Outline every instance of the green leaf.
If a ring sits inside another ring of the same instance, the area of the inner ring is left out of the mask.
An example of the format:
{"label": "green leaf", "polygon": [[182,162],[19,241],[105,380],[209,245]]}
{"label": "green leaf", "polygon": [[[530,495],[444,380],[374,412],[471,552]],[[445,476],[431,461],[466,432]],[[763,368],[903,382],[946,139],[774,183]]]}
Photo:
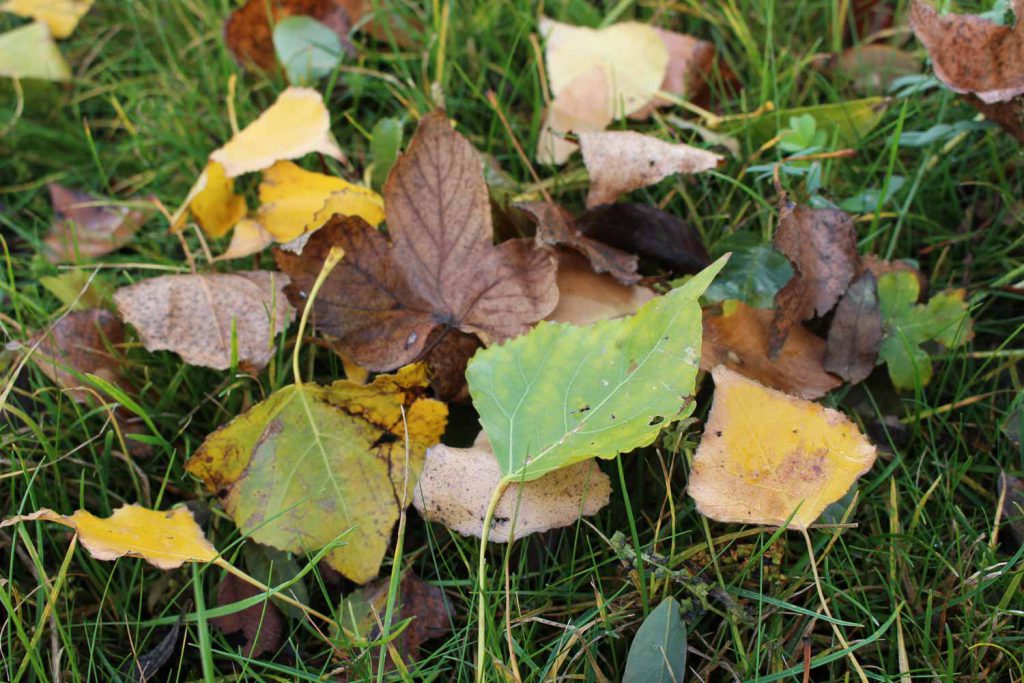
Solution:
{"label": "green leaf", "polygon": [[370,149],[373,166],[371,182],[374,189],[378,191],[382,188],[387,176],[398,157],[403,137],[403,126],[401,120],[394,118],[385,118],[378,121],[374,126],[371,133]]}
{"label": "green leaf", "polygon": [[792,266],[785,256],[773,248],[770,243],[763,242],[755,235],[748,233],[735,233],[718,242],[713,251],[717,254],[732,252],[731,258],[704,294],[705,300],[712,303],[733,299],[741,301],[754,308],[773,308],[775,295],[793,276]]}
{"label": "green leaf", "polygon": [[657,606],[646,618],[635,635],[628,654],[625,671],[622,678],[622,683],[682,683],[685,678],[687,635],[686,627],[680,616],[680,605],[674,598],[668,597]]}
{"label": "green leaf", "polygon": [[290,83],[298,85],[310,84],[332,72],[341,61],[343,54],[341,40],[335,31],[313,18],[304,15],[288,17],[277,23],[273,32],[273,43],[278,60],[284,68]]}
{"label": "green leaf", "polygon": [[723,257],[679,288],[649,302],[632,317],[602,321],[585,327],[543,322],[525,335],[477,353],[468,365],[467,379],[471,395],[502,472],[504,482],[527,481],[591,457],[609,458],[653,442],[660,430],[673,421],[690,415],[701,346],[701,310],[697,300],[726,262]]}
{"label": "green leaf", "polygon": [[915,274],[905,271],[883,274],[878,281],[878,296],[886,332],[879,351],[879,362],[886,362],[893,385],[902,390],[927,385],[932,375],[932,365],[929,353],[920,345],[934,341],[950,349],[963,344],[972,336],[971,324],[963,290],[951,290],[934,295],[926,305],[917,304],[920,292],[919,282]]}
{"label": "green leaf", "polygon": [[46,23],[34,22],[0,35],[0,76],[23,79],[34,79],[56,81],[66,81],[71,79],[71,72],[52,37]]}
{"label": "green leaf", "polygon": [[823,140],[842,146],[855,146],[881,121],[890,100],[884,97],[871,97],[851,101],[786,109],[765,113],[751,119],[729,122],[718,132],[735,135],[745,132],[750,136],[750,143],[756,148],[773,138],[791,119],[809,115],[814,119],[817,131],[824,134]]}

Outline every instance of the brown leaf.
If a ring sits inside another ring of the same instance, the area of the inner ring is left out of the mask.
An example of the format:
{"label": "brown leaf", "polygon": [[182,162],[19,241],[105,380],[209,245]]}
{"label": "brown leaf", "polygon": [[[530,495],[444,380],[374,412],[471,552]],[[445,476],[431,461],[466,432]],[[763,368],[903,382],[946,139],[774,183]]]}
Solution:
{"label": "brown leaf", "polygon": [[528,213],[536,222],[536,238],[539,244],[550,246],[565,245],[587,257],[595,273],[608,273],[620,282],[627,285],[634,284],[641,279],[637,272],[638,257],[588,237],[576,226],[574,217],[563,208],[547,202],[538,201],[520,204],[515,207]]}
{"label": "brown leaf", "polygon": [[273,26],[290,16],[309,16],[324,24],[338,34],[343,46],[350,50],[352,46],[347,36],[350,25],[348,16],[335,0],[249,0],[246,4],[231,13],[223,26],[225,42],[239,64],[251,63],[264,70],[271,70],[276,65],[276,54],[272,39]]}
{"label": "brown leaf", "polygon": [[616,318],[635,313],[642,305],[656,296],[652,290],[638,285],[624,285],[608,275],[595,273],[586,259],[577,253],[564,250],[558,253],[559,264],[557,279],[559,294],[558,306],[545,319],[552,321],[569,323],[577,325],[586,325],[600,320]]}
{"label": "brown leaf", "polygon": [[615,201],[621,194],[654,184],[671,175],[678,173],[692,174],[714,168],[724,159],[720,156],[688,145],[668,142],[632,131],[612,131],[608,132],[587,132],[578,134],[584,162],[590,177],[590,188],[586,202],[587,209]]}
{"label": "brown leaf", "polygon": [[375,371],[389,370],[411,362],[423,352],[430,333],[439,326],[477,335],[486,345],[520,335],[557,305],[556,262],[550,250],[536,248],[531,240],[513,239],[494,247],[490,207],[480,157],[467,140],[453,130],[442,111],[423,118],[407,152],[396,161],[383,190],[391,245],[383,235],[357,218],[336,216],[312,236],[301,255],[275,250],[276,263],[294,279],[287,293],[297,303],[311,287],[331,246],[341,246],[347,254],[327,279],[314,305],[318,327],[339,339],[340,348],[357,363]]}
{"label": "brown leaf", "polygon": [[47,259],[54,263],[72,261],[82,258],[94,258],[108,254],[119,249],[131,240],[145,219],[145,212],[135,209],[98,205],[104,203],[88,194],[67,188],[56,183],[48,183],[50,198],[56,219],[44,241]]}
{"label": "brown leaf", "polygon": [[1000,491],[1006,490],[1001,513],[1018,545],[1024,546],[1024,481],[1017,477],[1011,475],[1004,471],[1000,471],[999,484]]}
{"label": "brown leaf", "polygon": [[[255,658],[265,653],[276,651],[281,645],[285,628],[285,618],[276,606],[267,599],[233,613],[212,618],[211,623],[226,634],[241,633],[245,639],[243,656]],[[262,594],[259,589],[229,573],[222,581],[218,589],[216,605],[222,607]]]}
{"label": "brown leaf", "polygon": [[779,352],[791,326],[797,322],[824,315],[833,308],[859,270],[860,264],[856,241],[856,231],[851,217],[843,211],[830,209],[813,209],[784,201],[780,209],[779,225],[773,241],[774,246],[789,258],[795,272],[790,281],[775,295],[776,311],[772,326],[769,355],[774,358]]}
{"label": "brown leaf", "polygon": [[838,55],[831,62],[832,70],[851,81],[854,89],[863,94],[881,94],[887,91],[894,80],[904,76],[920,73],[920,59],[915,55],[890,45],[878,44],[869,44],[849,48]]}
{"label": "brown leaf", "polygon": [[737,301],[728,303],[720,316],[705,311],[701,360],[701,369],[708,371],[718,365],[723,365],[764,385],[804,399],[819,398],[840,385],[839,379],[826,372],[823,363],[826,350],[826,342],[796,323],[790,330],[777,358],[769,358],[767,352],[773,312],[765,309],[756,309]]}
{"label": "brown leaf", "polygon": [[[712,71],[715,55],[714,45],[689,35],[655,27],[655,30],[664,43],[669,53],[669,63],[660,90],[690,101],[699,100],[707,88],[707,79]],[[646,120],[656,108],[671,106],[672,102],[657,96],[653,101],[628,117],[635,120]]]}
{"label": "brown leaf", "polygon": [[976,15],[939,15],[934,8],[920,0],[915,0],[910,7],[910,22],[916,36],[925,46],[932,60],[936,76],[950,89],[965,96],[966,101],[1020,140],[1024,142],[1024,97],[1024,25],[1024,1],[1016,0],[1013,7],[1018,20],[1013,27],[1001,26]]}
{"label": "brown leaf", "polygon": [[115,303],[124,320],[135,327],[147,351],[169,350],[179,354],[186,363],[223,370],[231,366],[233,334],[237,337],[238,364],[250,370],[259,370],[268,363],[273,353],[273,339],[291,323],[295,313],[280,290],[290,281],[286,275],[265,271],[252,271],[227,274],[194,274],[161,276],[118,289],[114,295]]}
{"label": "brown leaf", "polygon": [[438,398],[447,402],[463,402],[469,400],[469,394],[465,376],[466,368],[469,360],[482,345],[476,336],[450,329],[436,328],[430,335],[426,346],[428,350],[424,359],[430,368],[431,384]]}
{"label": "brown leaf", "polygon": [[641,257],[655,262],[678,273],[693,274],[710,264],[710,258],[700,236],[693,227],[676,216],[654,206],[622,203],[600,206],[589,210],[576,218],[576,225],[587,237],[597,240],[627,253],[636,253]]}
{"label": "brown leaf", "polygon": [[[380,0],[333,0],[347,13],[351,25],[368,34],[377,41],[388,43],[392,40],[400,47],[410,48],[417,46],[411,35],[423,32],[423,27],[414,19],[408,18],[387,3]],[[375,14],[368,17],[376,9]]]}
{"label": "brown leaf", "polygon": [[824,366],[829,371],[841,377],[852,384],[856,384],[867,378],[875,367],[884,332],[882,315],[879,306],[875,276],[866,269],[850,285],[837,306],[828,335]]}

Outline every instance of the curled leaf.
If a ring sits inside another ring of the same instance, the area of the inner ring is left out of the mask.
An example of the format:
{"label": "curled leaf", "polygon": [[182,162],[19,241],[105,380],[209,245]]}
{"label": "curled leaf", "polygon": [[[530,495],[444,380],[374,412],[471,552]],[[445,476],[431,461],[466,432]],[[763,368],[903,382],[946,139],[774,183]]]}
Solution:
{"label": "curled leaf", "polygon": [[224,168],[221,164],[211,161],[197,179],[182,204],[171,218],[171,230],[177,232],[185,227],[185,212],[190,211],[204,232],[211,237],[216,238],[226,234],[245,216],[247,208],[245,198],[234,191],[234,180],[226,175]]}

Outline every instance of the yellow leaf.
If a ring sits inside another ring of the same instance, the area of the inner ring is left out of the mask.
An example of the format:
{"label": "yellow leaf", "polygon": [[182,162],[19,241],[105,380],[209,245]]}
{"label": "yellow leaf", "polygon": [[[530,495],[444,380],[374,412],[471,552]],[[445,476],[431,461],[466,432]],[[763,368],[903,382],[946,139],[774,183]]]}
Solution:
{"label": "yellow leaf", "polygon": [[234,180],[226,176],[223,165],[210,161],[193,186],[182,205],[171,218],[171,232],[179,232],[184,226],[184,212],[189,210],[206,234],[212,238],[222,237],[246,215],[246,205],[244,197],[234,193]]}
{"label": "yellow leaf", "polygon": [[262,170],[281,160],[294,159],[316,151],[340,160],[344,156],[331,136],[329,113],[319,92],[310,88],[288,87],[278,98],[274,104],[263,112],[257,119],[235,135],[228,143],[210,155],[211,160],[222,164],[228,177],[232,178],[247,172]]}
{"label": "yellow leaf", "polygon": [[556,98],[579,77],[598,65],[605,71],[614,112],[621,117],[641,109],[653,99],[660,88],[669,63],[668,49],[653,27],[637,22],[624,22],[600,29],[573,26],[542,17],[539,30],[546,40],[545,53],[552,94]]}
{"label": "yellow leaf", "polygon": [[239,221],[236,225],[228,248],[214,259],[214,261],[222,261],[240,258],[260,252],[274,242],[273,236],[265,230],[259,222],[250,218],[246,218]]}
{"label": "yellow leaf", "polygon": [[82,16],[87,13],[95,0],[9,0],[0,7],[0,11],[9,12],[25,17],[45,22],[49,27],[51,34],[56,38],[66,38],[72,34]]}
{"label": "yellow leaf", "polygon": [[319,228],[335,214],[359,217],[376,228],[384,219],[384,205],[382,197],[368,188],[350,183],[340,178],[306,170],[289,161],[278,161],[265,172],[259,190],[261,205],[259,213],[262,225],[277,241],[286,242]]}
{"label": "yellow leaf", "polygon": [[76,530],[82,544],[94,558],[101,560],[113,560],[124,556],[139,557],[162,569],[174,569],[187,562],[213,563],[218,557],[217,551],[207,539],[187,508],[178,507],[165,511],[152,510],[133,504],[120,507],[108,518],[99,518],[84,510],[79,510],[69,516],[59,514],[49,509],[42,509],[32,514],[14,517],[0,523],[0,528],[24,521],[41,520],[56,522]]}
{"label": "yellow leaf", "polygon": [[876,449],[847,417],[838,411],[770,389],[723,366],[716,366],[712,372],[715,383],[714,399],[709,418],[692,466],[688,491],[702,514],[718,521],[782,526],[791,517],[788,528],[807,529],[829,504],[841,498],[858,478],[870,469],[876,457]]}

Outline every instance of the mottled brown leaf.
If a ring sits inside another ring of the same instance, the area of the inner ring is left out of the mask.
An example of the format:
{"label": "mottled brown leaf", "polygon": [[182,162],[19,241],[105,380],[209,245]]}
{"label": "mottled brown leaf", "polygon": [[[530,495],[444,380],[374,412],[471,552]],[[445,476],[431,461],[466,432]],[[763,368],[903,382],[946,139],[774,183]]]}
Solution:
{"label": "mottled brown leaf", "polygon": [[601,206],[589,210],[576,218],[576,224],[586,236],[628,253],[637,253],[641,258],[654,262],[675,272],[687,274],[696,273],[710,264],[710,258],[700,236],[693,227],[676,216],[657,207],[640,204],[621,203]]}
{"label": "mottled brown leaf", "polygon": [[283,274],[265,271],[253,271],[225,274],[193,274],[160,276],[118,289],[114,295],[115,303],[124,320],[135,327],[147,351],[169,350],[179,354],[186,363],[223,370],[231,366],[233,335],[237,338],[237,356],[240,366],[253,370],[262,369],[269,361],[273,352],[273,339],[288,326],[294,316],[294,311],[280,290],[290,281]]}
{"label": "mottled brown leaf", "polygon": [[1020,140],[1024,141],[1024,97],[1024,21],[1020,20],[1024,12],[1024,1],[1016,0],[1013,4],[1017,20],[1013,27],[1002,26],[976,15],[939,15],[935,9],[921,0],[914,0],[910,9],[910,22],[916,36],[925,46],[932,60],[936,76],[950,89],[965,96],[966,101]]}
{"label": "mottled brown leaf", "polygon": [[856,231],[851,217],[843,211],[830,209],[813,209],[784,201],[780,209],[779,225],[773,241],[774,246],[789,259],[795,274],[775,296],[776,309],[768,354],[774,358],[781,348],[792,325],[797,322],[824,315],[833,308],[859,270],[860,264],[856,241]]}
{"label": "mottled brown leaf", "polygon": [[517,336],[551,311],[557,303],[556,264],[551,250],[535,248],[532,240],[513,239],[494,247],[490,207],[480,158],[469,142],[451,128],[443,111],[425,116],[406,153],[397,160],[385,185],[384,194],[390,244],[383,235],[356,218],[336,217],[313,235],[300,256],[276,250],[277,265],[294,279],[287,292],[294,302],[302,302],[331,246],[341,246],[347,255],[328,278],[313,307],[318,326],[337,338],[341,350],[359,364],[376,371],[389,370],[415,360],[423,351],[431,331],[440,326],[477,335],[486,345]]}
{"label": "mottled brown leaf", "polygon": [[482,345],[478,337],[450,329],[436,328],[431,334],[426,346],[428,350],[424,358],[430,369],[431,385],[439,399],[448,402],[463,402],[469,399],[469,394],[465,376],[468,361]]}
{"label": "mottled brown leaf", "polygon": [[[285,628],[285,618],[277,607],[268,600],[263,601],[227,615],[212,618],[211,623],[226,634],[240,633],[245,639],[242,654],[247,657],[257,658],[263,654],[277,650],[281,645]],[[262,591],[229,573],[222,581],[218,589],[216,604],[221,607],[259,595]]]}
{"label": "mottled brown leaf", "polygon": [[586,236],[577,226],[574,217],[566,210],[549,202],[540,201],[524,203],[516,206],[533,217],[536,223],[536,239],[541,245],[554,246],[562,245],[571,248],[587,257],[595,273],[608,273],[621,283],[628,285],[634,284],[641,279],[637,272],[638,257]]}
{"label": "mottled brown leaf", "polygon": [[869,270],[865,270],[851,284],[837,306],[828,335],[824,365],[825,369],[841,377],[852,384],[856,384],[867,378],[875,367],[879,349],[884,335],[882,314],[880,310],[875,277]]}
{"label": "mottled brown leaf", "polygon": [[237,61],[243,65],[250,63],[264,70],[272,69],[276,63],[275,49],[272,40],[273,26],[290,16],[309,16],[326,25],[338,34],[343,46],[351,50],[352,46],[347,36],[350,25],[348,16],[336,0],[249,0],[246,4],[231,13],[223,26],[225,42]]}
{"label": "mottled brown leaf", "polygon": [[816,399],[839,386],[841,381],[827,372],[823,366],[826,347],[825,341],[796,324],[792,327],[777,357],[772,360],[767,352],[773,314],[771,310],[751,308],[740,301],[726,303],[722,314],[705,311],[701,357],[701,368],[708,371],[718,365],[723,365],[766,386],[805,399]]}
{"label": "mottled brown leaf", "polygon": [[131,240],[145,219],[145,213],[139,210],[104,205],[103,200],[99,200],[88,194],[67,188],[56,183],[49,183],[48,187],[55,218],[48,235],[44,241],[46,257],[53,263],[75,261],[80,257],[94,258],[108,254],[122,247]]}

